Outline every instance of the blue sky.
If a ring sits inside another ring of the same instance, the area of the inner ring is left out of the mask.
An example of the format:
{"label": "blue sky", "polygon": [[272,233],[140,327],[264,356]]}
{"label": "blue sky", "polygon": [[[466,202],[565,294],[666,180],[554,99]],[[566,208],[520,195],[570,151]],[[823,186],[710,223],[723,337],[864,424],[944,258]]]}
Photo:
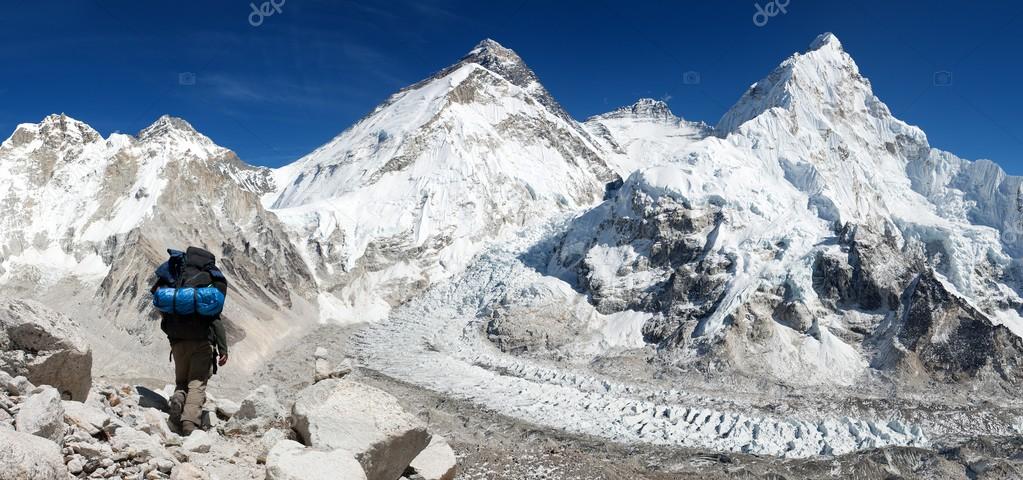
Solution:
{"label": "blue sky", "polygon": [[[135,133],[165,113],[183,117],[219,144],[233,149],[249,163],[276,166],[295,160],[338,134],[395,91],[453,63],[482,38],[491,37],[519,53],[570,113],[580,120],[646,96],[665,99],[677,115],[713,123],[753,83],[825,30],[834,32],[896,116],[925,130],[932,144],[967,158],[990,158],[1014,174],[1023,174],[1023,102],[1018,85],[1023,74],[1023,4],[1012,2],[789,1],[787,8],[760,27],[754,24],[755,3],[766,7],[767,1],[662,2],[628,1],[547,2],[534,0],[499,2],[441,0],[370,2],[283,0],[280,12],[263,18],[258,28],[249,24],[250,1],[180,2],[83,0],[60,2],[10,2],[0,15],[0,137],[7,137],[19,122],[36,122],[49,113],[64,112],[92,125],[105,135],[115,131]],[[950,71],[950,85],[935,85],[935,72]],[[699,84],[686,84],[684,73],[699,72]]]}

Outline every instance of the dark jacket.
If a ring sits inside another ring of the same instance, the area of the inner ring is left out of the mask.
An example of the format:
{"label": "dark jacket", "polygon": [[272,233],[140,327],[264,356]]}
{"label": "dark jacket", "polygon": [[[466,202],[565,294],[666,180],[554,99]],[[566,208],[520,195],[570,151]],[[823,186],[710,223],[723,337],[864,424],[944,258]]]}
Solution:
{"label": "dark jacket", "polygon": [[[186,252],[168,249],[169,260],[158,267],[156,271],[157,278],[151,289],[151,293],[162,287],[181,288],[184,282],[191,281],[204,285],[211,285],[226,296],[228,283],[222,272],[215,266],[213,253],[194,247],[188,247]],[[211,317],[196,314],[185,317],[180,315],[161,312],[161,330],[166,333],[171,344],[184,340],[194,340],[205,337],[215,346],[219,355],[226,355],[228,351],[226,335],[223,321],[219,315]],[[170,322],[177,322],[173,325],[193,325],[193,328],[177,329],[169,328]],[[182,278],[189,275],[196,278]]]}

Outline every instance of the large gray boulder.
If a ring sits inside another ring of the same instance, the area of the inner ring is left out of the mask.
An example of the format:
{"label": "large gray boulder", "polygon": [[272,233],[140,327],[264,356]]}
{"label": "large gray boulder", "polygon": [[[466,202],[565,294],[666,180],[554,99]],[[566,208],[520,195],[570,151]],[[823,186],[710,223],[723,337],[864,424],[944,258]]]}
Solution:
{"label": "large gray boulder", "polygon": [[219,415],[229,419],[236,415],[240,408],[239,404],[229,399],[217,399],[215,403],[216,405],[215,411]]}
{"label": "large gray boulder", "polygon": [[111,445],[114,450],[124,452],[131,452],[133,459],[138,463],[146,462],[151,459],[155,459],[159,460],[164,459],[172,460],[174,455],[167,451],[158,439],[143,432],[127,426],[120,426],[116,430],[113,436],[110,440]]}
{"label": "large gray boulder", "polygon": [[420,421],[404,411],[396,399],[384,391],[346,379],[326,379],[299,392],[293,408],[292,417],[293,427],[305,444],[325,450],[342,449],[352,452],[363,467],[369,480],[394,480],[401,476],[408,465],[429,443],[430,435]]}
{"label": "large gray boulder", "polygon": [[211,449],[213,444],[213,440],[210,434],[205,431],[197,429],[184,439],[181,447],[186,451],[196,453],[208,453]]}
{"label": "large gray boulder", "polygon": [[353,371],[354,367],[351,360],[347,358],[343,359],[340,363],[333,365],[328,358],[329,353],[327,349],[320,347],[314,351],[314,376],[313,383],[319,382],[326,379],[333,378],[342,378]]}
{"label": "large gray boulder", "polygon": [[0,429],[0,478],[5,479],[32,480],[50,480],[67,478],[68,474],[60,448],[57,444],[49,440],[29,434],[8,430]]}
{"label": "large gray boulder", "polygon": [[433,435],[428,446],[417,456],[413,460],[409,466],[420,476],[425,480],[453,480],[455,477],[457,460],[453,450],[448,444],[444,438],[438,435]]}
{"label": "large gray boulder", "polygon": [[258,463],[265,463],[270,450],[280,442],[284,440],[295,440],[294,431],[290,429],[272,428],[264,433],[257,444],[259,448],[256,459]]}
{"label": "large gray boulder", "polygon": [[367,478],[360,463],[355,459],[351,452],[341,449],[326,451],[309,448],[297,442],[289,440],[282,440],[271,449],[267,459],[266,474],[266,480],[366,480]]}
{"label": "large gray boulder", "polygon": [[36,385],[54,385],[66,399],[84,401],[91,385],[92,352],[81,333],[78,324],[70,318],[33,301],[12,299],[2,299],[0,303],[0,368],[14,376],[23,376]]}
{"label": "large gray boulder", "polygon": [[265,431],[272,427],[283,423],[287,411],[279,402],[273,387],[262,385],[252,392],[242,401],[237,410],[226,424],[225,428],[228,433],[256,433]]}
{"label": "large gray boulder", "polygon": [[15,421],[17,431],[41,437],[62,445],[66,429],[64,421],[64,410],[59,393],[53,387],[43,386],[38,389],[23,402],[16,416]]}
{"label": "large gray boulder", "polygon": [[76,401],[64,401],[62,404],[65,423],[74,427],[91,435],[96,435],[102,430],[109,429],[113,422],[113,418],[101,409],[91,405]]}

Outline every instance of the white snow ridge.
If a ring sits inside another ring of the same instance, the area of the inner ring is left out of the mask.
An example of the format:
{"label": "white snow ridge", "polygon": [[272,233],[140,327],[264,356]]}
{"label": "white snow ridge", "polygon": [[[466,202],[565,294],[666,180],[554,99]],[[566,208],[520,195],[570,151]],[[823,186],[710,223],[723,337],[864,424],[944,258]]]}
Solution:
{"label": "white snow ridge", "polygon": [[277,170],[251,166],[180,119],[164,116],[137,135],[102,135],[67,115],[51,115],[38,124],[22,124],[0,147],[0,294],[30,298],[77,316],[94,346],[97,370],[138,377],[161,374],[166,361],[151,354],[161,335],[147,297],[151,271],[169,249],[197,243],[213,251],[232,283],[227,319],[237,365],[251,371],[321,323],[360,324],[353,340],[362,368],[541,427],[613,441],[798,458],[841,455],[865,449],[908,446],[939,450],[971,438],[1023,436],[1023,413],[1017,394],[1023,382],[1023,268],[1023,183],[988,160],[970,161],[930,147],[923,131],[894,117],[834,34],[824,34],[751,86],[714,127],[675,115],[664,102],[648,99],[578,122],[563,109],[516,53],[487,39],[453,65],[395,94],[325,145]]}

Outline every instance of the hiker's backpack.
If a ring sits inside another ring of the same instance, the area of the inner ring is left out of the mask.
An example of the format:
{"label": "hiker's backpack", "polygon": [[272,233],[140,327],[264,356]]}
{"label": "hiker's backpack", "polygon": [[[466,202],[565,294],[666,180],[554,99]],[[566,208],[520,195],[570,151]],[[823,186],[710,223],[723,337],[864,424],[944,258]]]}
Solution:
{"label": "hiker's backpack", "polygon": [[215,256],[206,250],[196,247],[188,247],[185,252],[168,249],[169,260],[156,269],[157,281],[151,290],[153,294],[153,304],[162,314],[161,328],[173,340],[197,340],[210,338],[210,322],[220,314],[224,306],[227,284],[226,279],[215,264]]}

